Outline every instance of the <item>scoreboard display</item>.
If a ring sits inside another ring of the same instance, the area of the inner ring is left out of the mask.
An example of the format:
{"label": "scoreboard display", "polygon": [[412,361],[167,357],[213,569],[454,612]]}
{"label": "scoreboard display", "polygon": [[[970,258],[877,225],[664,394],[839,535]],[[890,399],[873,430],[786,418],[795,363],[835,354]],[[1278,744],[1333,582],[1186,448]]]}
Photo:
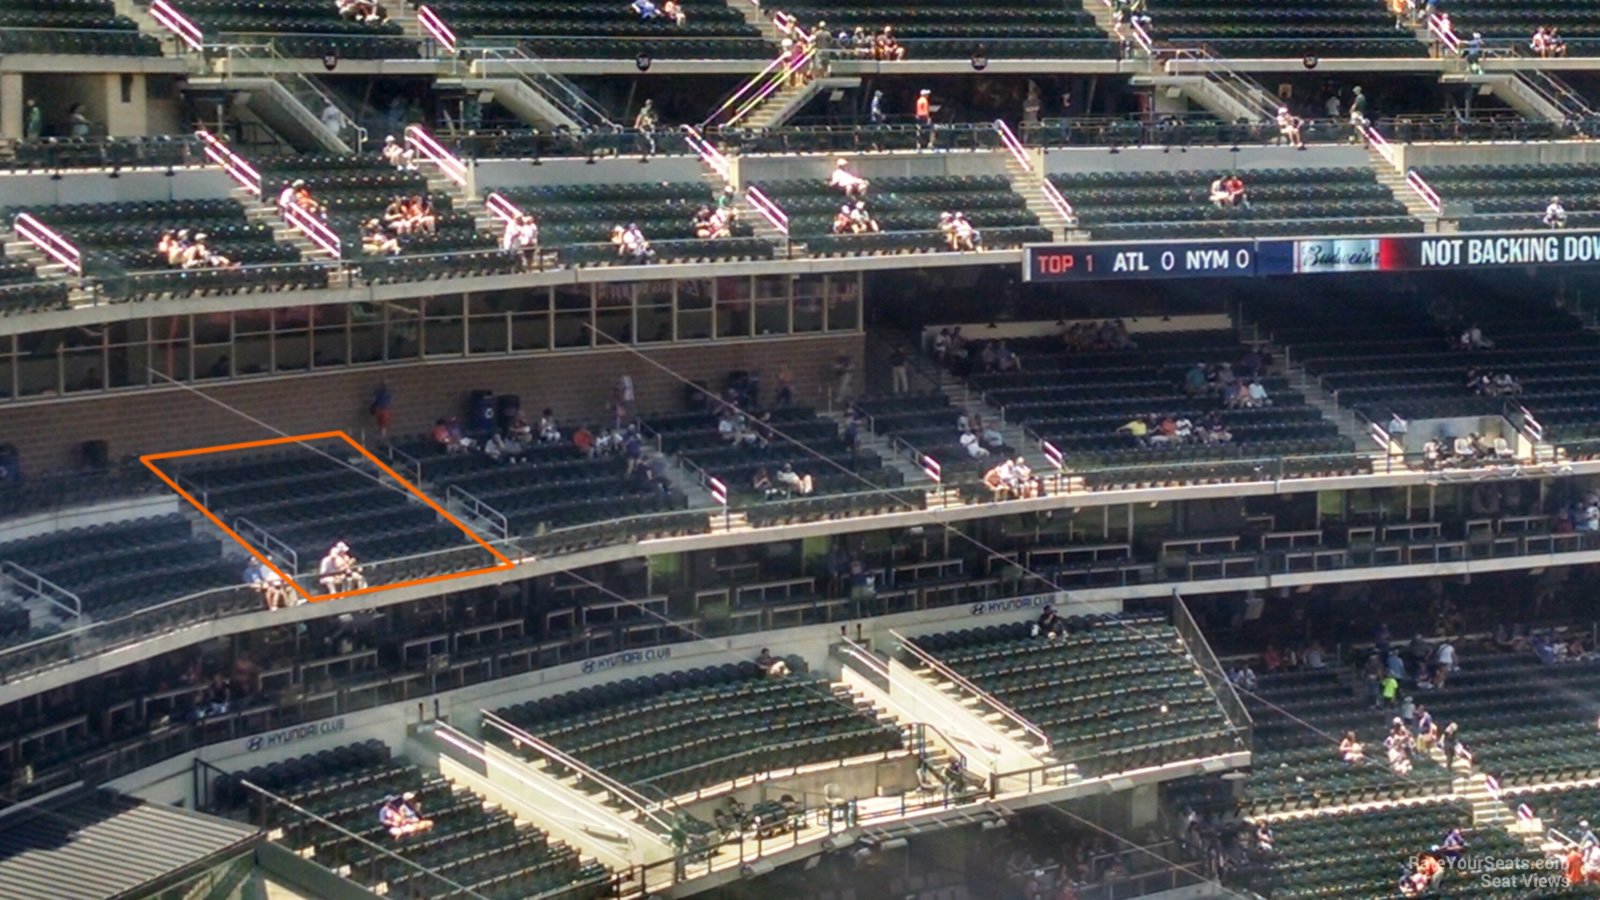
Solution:
{"label": "scoreboard display", "polygon": [[1027,248],[1024,280],[1042,282],[1088,280],[1218,277],[1246,277],[1255,275],[1256,242],[1252,240],[1226,241],[1156,242],[1134,244],[1093,244],[1037,246]]}
{"label": "scoreboard display", "polygon": [[1464,270],[1517,266],[1563,266],[1600,264],[1600,231],[1531,230],[1522,232],[1431,235],[1352,236],[1287,239],[1166,241],[1027,246],[1023,255],[1024,281],[1043,282],[1185,278],[1254,277],[1308,274]]}

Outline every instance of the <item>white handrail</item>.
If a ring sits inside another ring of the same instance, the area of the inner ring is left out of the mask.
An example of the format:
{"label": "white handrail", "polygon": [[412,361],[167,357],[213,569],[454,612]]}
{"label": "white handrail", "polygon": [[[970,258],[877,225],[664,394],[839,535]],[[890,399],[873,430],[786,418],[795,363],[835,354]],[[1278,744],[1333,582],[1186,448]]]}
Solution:
{"label": "white handrail", "polygon": [[731,166],[725,155],[709,144],[694,126],[684,125],[683,130],[687,142],[696,152],[707,165],[711,168],[725,181],[731,180]]}
{"label": "white handrail", "polygon": [[420,154],[434,163],[445,176],[460,186],[466,186],[468,179],[468,172],[466,164],[441,145],[419,125],[410,125],[404,130],[407,143],[416,148]]}
{"label": "white handrail", "polygon": [[1398,171],[1400,167],[1397,152],[1389,142],[1370,125],[1358,125],[1358,130],[1368,145],[1386,161]]}
{"label": "white handrail", "polygon": [[915,657],[955,684],[967,690],[1029,734],[1034,735],[1047,751],[1053,746],[1051,740],[1040,728],[1017,713],[1007,705],[919,647],[911,640],[891,629],[890,634]]}
{"label": "white handrail", "polygon": [[417,19],[420,25],[433,37],[436,42],[448,52],[453,53],[457,52],[457,39],[455,34],[434,11],[425,4],[417,8]]}
{"label": "white handrail", "polygon": [[280,213],[290,225],[298,230],[310,241],[337,258],[342,256],[342,243],[339,237],[324,223],[296,205],[291,204],[280,208]]}
{"label": "white handrail", "polygon": [[1459,53],[1461,43],[1458,37],[1453,33],[1453,28],[1447,26],[1438,14],[1430,14],[1427,20],[1427,30],[1451,52]]}
{"label": "white handrail", "polygon": [[1048,177],[1041,177],[1041,188],[1047,200],[1057,212],[1071,225],[1075,226],[1079,223],[1075,210]]}
{"label": "white handrail", "polygon": [[59,262],[75,275],[83,275],[82,255],[76,246],[28,213],[17,214],[14,220],[14,230],[18,236],[32,243],[42,252]]}
{"label": "white handrail", "polygon": [[198,52],[204,49],[203,34],[196,25],[165,0],[153,0],[149,7],[152,18],[165,27],[191,49]]}
{"label": "white handrail", "polygon": [[1436,214],[1442,210],[1442,201],[1436,191],[1425,181],[1420,174],[1413,169],[1408,171],[1406,177],[1407,182],[1423,199]]}
{"label": "white handrail", "polygon": [[789,235],[789,222],[788,215],[755,186],[747,186],[746,191],[746,197],[754,208],[764,216],[775,229],[786,235]]}
{"label": "white handrail", "polygon": [[259,197],[262,193],[262,182],[258,171],[224,142],[206,130],[202,129],[196,132],[196,136],[202,143],[206,156],[218,164],[238,183],[247,190]]}
{"label": "white handrail", "polygon": [[485,205],[493,215],[508,224],[516,221],[525,213],[520,208],[498,192],[492,192],[485,199]]}
{"label": "white handrail", "polygon": [[997,119],[992,123],[1002,142],[1025,171],[1032,172],[1033,168],[1032,164],[1025,149],[1011,128],[1002,119]]}

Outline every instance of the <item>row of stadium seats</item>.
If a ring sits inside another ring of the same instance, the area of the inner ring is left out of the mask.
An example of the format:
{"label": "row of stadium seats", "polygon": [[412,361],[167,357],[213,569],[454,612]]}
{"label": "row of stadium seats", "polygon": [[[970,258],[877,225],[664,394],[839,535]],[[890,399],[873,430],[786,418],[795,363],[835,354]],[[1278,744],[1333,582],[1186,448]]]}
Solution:
{"label": "row of stadium seats", "polygon": [[1591,228],[1600,225],[1600,214],[1593,211],[1600,198],[1600,165],[1581,163],[1545,164],[1437,166],[1422,167],[1418,172],[1445,202],[1471,203],[1472,212],[1461,220],[1463,230],[1525,230],[1546,228],[1543,222],[1544,210],[1552,197],[1560,196],[1568,212],[1568,228]]}
{"label": "row of stadium seats", "polygon": [[[402,896],[447,896],[454,885],[496,900],[560,891],[562,896],[589,898],[602,896],[609,871],[596,863],[580,859],[576,850],[435,773],[391,756],[387,747],[372,740],[364,744],[349,745],[215,779],[215,792],[221,801],[237,807],[251,798],[241,782],[248,781],[276,794],[311,816],[274,802],[260,803],[268,823],[282,830],[274,839],[365,887]],[[386,833],[377,816],[386,801],[403,797],[419,815],[433,823],[429,829],[396,838]]]}
{"label": "row of stadium seats", "polygon": [[900,731],[846,691],[805,672],[804,660],[789,658],[790,676],[771,679],[751,662],[638,678],[562,694],[496,711],[495,715],[545,740],[605,774],[655,796],[677,796],[738,778],[792,766],[902,749]]}
{"label": "row of stadium seats", "polygon": [[1176,630],[1158,619],[1143,617],[1121,620],[1114,618],[1084,621],[1063,639],[1032,635],[1030,621],[915,640],[946,665],[1040,727],[1052,742],[1052,756],[1075,765],[1085,775],[1107,774],[1129,766],[1131,759],[1145,765],[1239,748],[1218,700],[1192,662]]}

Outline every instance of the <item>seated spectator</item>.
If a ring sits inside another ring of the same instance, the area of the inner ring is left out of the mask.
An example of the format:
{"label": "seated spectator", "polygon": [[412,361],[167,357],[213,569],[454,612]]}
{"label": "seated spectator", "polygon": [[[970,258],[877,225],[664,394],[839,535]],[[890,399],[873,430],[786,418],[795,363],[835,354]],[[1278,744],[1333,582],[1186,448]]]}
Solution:
{"label": "seated spectator", "polygon": [[292,606],[294,592],[279,574],[273,568],[253,558],[245,571],[245,580],[247,585],[262,595],[266,608],[270,610]]}
{"label": "seated spectator", "polygon": [[387,13],[383,6],[373,0],[336,0],[336,7],[340,18],[350,21],[372,24],[380,24],[387,21]]}
{"label": "seated spectator", "polygon": [[430,434],[430,439],[436,448],[448,453],[457,453],[466,452],[476,447],[476,441],[465,435],[458,418],[438,418]]}
{"label": "seated spectator", "polygon": [[796,473],[790,463],[785,463],[777,474],[776,478],[777,482],[785,487],[792,495],[807,496],[812,494],[814,487],[812,476],[808,474],[804,475]]}
{"label": "seated spectator", "polygon": [[841,235],[854,233],[853,228],[853,221],[851,215],[851,204],[844,204],[834,218],[831,229],[833,234]]}
{"label": "seated spectator", "polygon": [[1009,459],[1005,459],[997,466],[987,471],[982,479],[986,487],[990,489],[993,499],[998,501],[1008,498],[1011,494],[1011,486],[1013,462]]}
{"label": "seated spectator", "polygon": [[1058,615],[1052,605],[1045,605],[1038,619],[1031,629],[1032,636],[1054,639],[1065,637],[1069,633],[1066,621]]}
{"label": "seated spectator", "polygon": [[379,821],[392,837],[396,839],[431,829],[434,825],[432,820],[422,818],[415,804],[415,794],[410,791],[400,796],[391,796],[386,799],[379,812]]}
{"label": "seated spectator", "polygon": [[1362,745],[1353,731],[1348,731],[1340,742],[1339,749],[1340,758],[1346,762],[1358,764],[1364,761],[1364,751]]}
{"label": "seated spectator", "polygon": [[872,55],[874,59],[882,61],[896,61],[905,59],[906,52],[904,47],[899,44],[893,33],[893,26],[885,25],[882,31],[872,41]]}
{"label": "seated spectator", "polygon": [[1229,199],[1228,205],[1247,209],[1251,208],[1247,188],[1241,177],[1236,172],[1229,175],[1223,183]]}
{"label": "seated spectator", "polygon": [[975,460],[984,460],[990,455],[990,451],[984,447],[978,434],[972,431],[966,431],[960,435],[959,442],[962,447],[969,457]]}
{"label": "seated spectator", "polygon": [[319,581],[327,593],[337,593],[348,590],[359,590],[367,587],[367,582],[354,555],[342,540],[334,544],[319,564]]}
{"label": "seated spectator", "polygon": [[633,0],[629,7],[634,13],[638,15],[641,21],[647,21],[661,15],[661,12],[657,5],[651,0]]}
{"label": "seated spectator", "polygon": [[859,200],[851,206],[849,211],[850,233],[857,234],[877,233],[881,230],[879,225],[867,210],[864,201]]}
{"label": "seated spectator", "polygon": [[1115,430],[1116,433],[1130,435],[1141,445],[1146,443],[1146,439],[1149,433],[1149,425],[1143,417],[1135,417]]}
{"label": "seated spectator", "polygon": [[1554,196],[1550,200],[1542,220],[1545,226],[1554,229],[1562,229],[1566,227],[1568,215],[1559,196]]}
{"label": "seated spectator", "polygon": [[752,477],[751,486],[753,490],[762,494],[765,499],[771,499],[782,494],[782,490],[775,485],[768,474],[767,470],[764,466],[758,468]]}
{"label": "seated spectator", "polygon": [[587,458],[594,458],[596,449],[596,440],[592,432],[585,425],[581,425],[573,432],[571,441],[580,454]]}
{"label": "seated spectator", "polygon": [[408,224],[408,233],[434,235],[437,231],[437,216],[434,209],[432,197],[424,195],[413,195],[406,203],[406,212]]}
{"label": "seated spectator", "polygon": [[789,667],[785,661],[772,655],[768,648],[763,647],[755,660],[756,666],[769,677],[775,679],[787,677],[790,673]]}
{"label": "seated spectator", "polygon": [[1303,120],[1291,113],[1287,107],[1280,107],[1277,113],[1276,122],[1281,136],[1293,147],[1301,150],[1305,149],[1302,133]]}
{"label": "seated spectator", "polygon": [[295,207],[314,216],[320,216],[324,214],[324,210],[321,204],[313,198],[304,179],[295,181],[281,192],[278,199],[278,205],[281,212],[286,210],[290,207]]}
{"label": "seated spectator", "polygon": [[369,255],[398,255],[402,251],[397,239],[386,231],[378,219],[369,219],[362,227],[362,243],[363,251]]}
{"label": "seated spectator", "polygon": [[1213,181],[1209,189],[1209,200],[1216,208],[1225,208],[1231,205],[1231,198],[1226,186],[1227,177],[1223,175]]}
{"label": "seated spectator", "polygon": [[625,227],[620,225],[614,227],[611,238],[612,243],[617,247],[617,255],[621,258],[637,264],[647,263],[655,257],[656,253],[636,223],[631,223]]}
{"label": "seated spectator", "polygon": [[546,408],[542,411],[538,426],[538,440],[542,443],[550,444],[562,442],[562,435],[558,422],[551,408]]}
{"label": "seated spectator", "polygon": [[383,159],[389,164],[402,171],[416,171],[414,150],[401,143],[392,135],[385,137],[385,143],[381,153]]}
{"label": "seated spectator", "polygon": [[216,268],[228,268],[236,265],[232,260],[225,256],[211,251],[206,243],[209,237],[206,233],[201,232],[195,235],[193,241],[183,252],[181,267],[185,269]]}
{"label": "seated spectator", "polygon": [[839,158],[829,180],[829,186],[841,190],[846,197],[856,200],[864,199],[868,191],[869,181],[849,171],[847,159]]}
{"label": "seated spectator", "polygon": [[673,21],[676,26],[681,28],[685,26],[687,21],[687,15],[681,4],[675,0],[665,0],[661,7],[662,16]]}

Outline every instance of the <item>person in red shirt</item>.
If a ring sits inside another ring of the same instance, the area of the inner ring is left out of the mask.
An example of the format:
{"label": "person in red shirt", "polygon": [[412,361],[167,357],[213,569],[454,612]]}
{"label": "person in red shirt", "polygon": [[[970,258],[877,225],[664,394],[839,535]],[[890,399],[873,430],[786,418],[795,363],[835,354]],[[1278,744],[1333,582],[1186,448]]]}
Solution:
{"label": "person in red shirt", "polygon": [[930,90],[925,88],[920,91],[914,107],[914,114],[918,132],[918,142],[919,148],[931,146],[932,125],[931,112]]}

